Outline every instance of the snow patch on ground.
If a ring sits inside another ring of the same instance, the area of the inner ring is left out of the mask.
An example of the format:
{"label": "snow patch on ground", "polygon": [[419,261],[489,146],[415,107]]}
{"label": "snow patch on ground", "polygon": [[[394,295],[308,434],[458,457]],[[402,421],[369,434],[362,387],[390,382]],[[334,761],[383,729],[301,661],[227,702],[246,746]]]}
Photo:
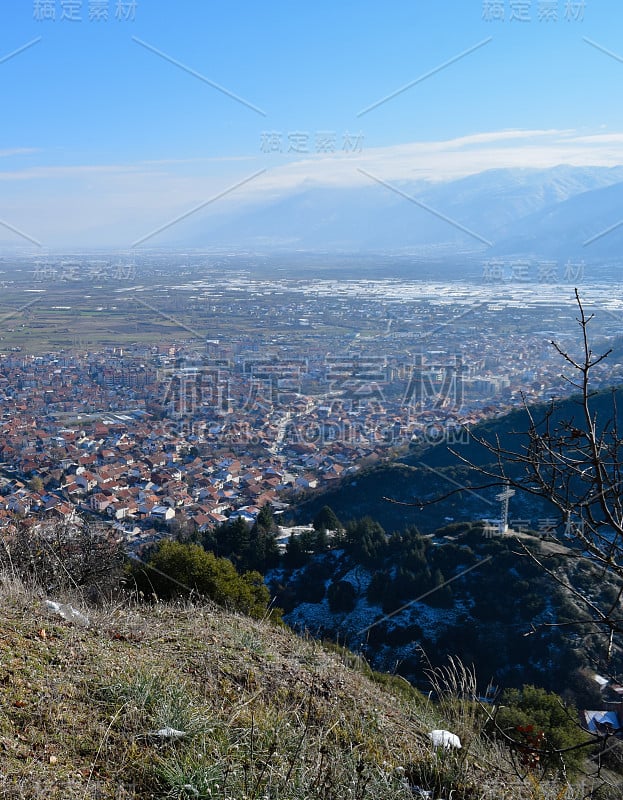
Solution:
{"label": "snow patch on ground", "polygon": [[[422,602],[412,603],[401,612],[389,618],[383,614],[379,606],[369,604],[365,598],[360,598],[352,612],[333,614],[330,609],[326,598],[320,603],[303,603],[284,617],[287,624],[299,630],[304,629],[312,633],[333,631],[339,636],[348,641],[353,648],[365,647],[368,630],[375,624],[387,620],[388,631],[418,625],[427,638],[435,640],[441,631],[455,624],[459,615],[467,611],[463,603],[457,602],[452,609],[440,609],[429,606]],[[390,648],[398,655],[402,647]],[[412,648],[417,642],[406,646],[410,652]],[[350,572],[342,580],[349,580]],[[405,657],[408,653],[402,653],[400,657]],[[352,576],[350,582],[356,585]]]}

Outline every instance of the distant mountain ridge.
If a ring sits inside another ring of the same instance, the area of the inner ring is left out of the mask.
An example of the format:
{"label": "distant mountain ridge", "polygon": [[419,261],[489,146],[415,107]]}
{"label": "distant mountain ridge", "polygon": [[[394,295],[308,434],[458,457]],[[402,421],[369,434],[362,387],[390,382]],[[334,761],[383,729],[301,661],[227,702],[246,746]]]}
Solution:
{"label": "distant mountain ridge", "polygon": [[496,252],[531,252],[554,257],[576,256],[580,253],[587,259],[620,257],[623,252],[623,182],[584,192],[529,215],[503,230],[505,235],[494,248]]}
{"label": "distant mountain ridge", "polygon": [[584,247],[584,242],[623,218],[623,167],[576,167],[561,165],[550,169],[495,169],[444,183],[413,181],[377,183],[371,179],[369,186],[349,188],[306,187],[282,197],[250,205],[229,214],[196,218],[178,229],[178,242],[197,247],[213,245],[267,249],[291,249],[394,252],[442,245],[459,250],[489,251],[493,254],[532,254],[553,256],[583,253],[587,258],[612,257],[620,252],[620,234],[616,231],[594,243],[594,247]]}

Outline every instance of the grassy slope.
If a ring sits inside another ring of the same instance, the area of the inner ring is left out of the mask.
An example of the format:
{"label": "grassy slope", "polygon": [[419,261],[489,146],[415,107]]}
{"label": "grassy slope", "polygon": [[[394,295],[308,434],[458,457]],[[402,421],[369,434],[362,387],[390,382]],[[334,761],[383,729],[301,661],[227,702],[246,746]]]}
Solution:
{"label": "grassy slope", "polygon": [[[50,614],[41,599],[5,582],[0,591],[0,798],[58,800],[124,798],[368,798],[413,798],[394,771],[395,767],[411,768],[419,783],[438,780],[455,799],[575,797],[545,785],[541,795],[513,775],[505,752],[479,739],[473,713],[459,703],[447,707],[447,714],[398,679],[372,675],[349,654],[328,650],[315,641],[297,637],[286,629],[230,614],[210,606],[88,610],[92,626],[83,629]],[[465,746],[457,755],[434,755],[426,733],[439,726],[459,733]],[[163,741],[148,734],[167,725],[188,732],[180,741]]]}

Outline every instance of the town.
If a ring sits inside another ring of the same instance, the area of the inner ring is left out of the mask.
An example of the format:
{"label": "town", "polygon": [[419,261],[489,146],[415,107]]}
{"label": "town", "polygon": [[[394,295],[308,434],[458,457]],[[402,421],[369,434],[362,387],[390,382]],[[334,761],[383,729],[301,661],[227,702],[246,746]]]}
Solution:
{"label": "town", "polygon": [[[183,273],[187,284],[165,282],[162,269],[98,270],[99,282],[84,282],[93,266],[53,266],[43,273],[39,265],[3,284],[16,309],[4,317],[0,355],[0,522],[58,517],[71,520],[86,514],[105,521],[132,548],[176,531],[204,530],[239,516],[251,524],[265,503],[279,514],[308,491],[319,491],[356,474],[360,469],[422,444],[463,442],[473,424],[521,404],[570,394],[549,341],[555,335],[568,342],[575,319],[560,286],[541,302],[526,303],[524,286],[501,287],[449,284],[443,287],[397,280],[326,280],[312,276],[257,280],[252,273],[198,266]],[[611,382],[618,365],[605,360],[596,378]],[[605,347],[616,341],[617,328],[609,318],[602,333]],[[37,302],[23,305],[34,289]]]}

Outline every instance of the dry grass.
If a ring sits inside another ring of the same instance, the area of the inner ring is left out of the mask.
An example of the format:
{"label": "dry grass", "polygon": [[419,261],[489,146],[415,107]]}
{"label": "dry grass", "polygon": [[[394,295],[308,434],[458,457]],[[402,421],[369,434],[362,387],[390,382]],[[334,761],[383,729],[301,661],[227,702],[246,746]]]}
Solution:
{"label": "dry grass", "polygon": [[[348,662],[353,660],[274,625],[230,614],[211,606],[178,606],[81,608],[91,619],[90,628],[78,627],[48,613],[42,597],[9,579],[0,583],[0,797],[15,800],[121,800],[125,798],[231,798],[236,800],[297,799],[401,800],[414,797],[413,783],[431,789],[434,797],[456,800],[523,800],[573,797],[557,785],[534,787],[513,775],[502,749],[479,738],[476,717],[456,715],[462,704],[434,704],[397,680],[375,680]],[[434,753],[426,733],[433,728],[460,728],[470,745],[457,753]],[[154,733],[167,726],[185,732],[179,739],[163,739]]]}

